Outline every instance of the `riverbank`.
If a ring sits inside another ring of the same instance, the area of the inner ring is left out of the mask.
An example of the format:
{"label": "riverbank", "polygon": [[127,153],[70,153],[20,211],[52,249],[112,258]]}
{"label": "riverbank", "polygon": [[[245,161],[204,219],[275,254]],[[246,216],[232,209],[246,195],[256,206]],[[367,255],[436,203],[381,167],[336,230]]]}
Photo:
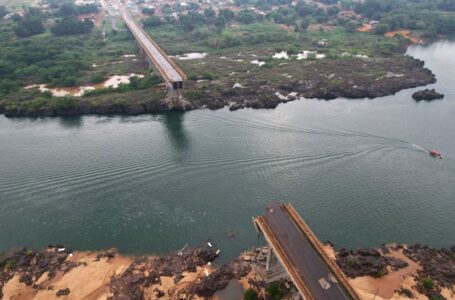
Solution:
{"label": "riverbank", "polygon": [[[278,290],[282,299],[291,299],[297,293],[290,280],[282,279],[275,283],[266,282],[265,264],[268,250],[264,247],[244,252],[235,259],[217,268],[213,263],[220,252],[214,245],[208,243],[199,247],[190,247],[162,256],[149,255],[138,257],[125,256],[114,250],[86,252],[73,251],[62,246],[51,246],[41,250],[23,249],[13,250],[0,255],[1,270],[0,275],[0,295],[7,299],[167,299],[228,299],[241,298],[244,290],[253,289],[262,300],[272,290],[271,286]],[[376,299],[454,299],[455,295],[455,247],[448,249],[434,249],[427,246],[415,245],[387,245],[378,249],[368,248],[356,250],[341,249],[335,253],[331,244],[327,244],[325,250],[338,264],[349,278],[350,282],[363,299],[370,299],[376,295]]]}
{"label": "riverbank", "polygon": [[303,98],[334,99],[340,97],[351,99],[380,97],[394,94],[401,90],[425,85],[436,82],[435,75],[428,69],[424,67],[424,62],[408,56],[397,55],[389,58],[361,58],[355,57],[318,60],[274,62],[274,66],[269,68],[250,65],[258,70],[250,73],[250,67],[235,71],[243,74],[211,80],[187,80],[183,94],[185,101],[170,103],[165,101],[166,90],[163,86],[142,90],[121,93],[113,91],[106,94],[81,97],[56,97],[33,99],[41,96],[39,91],[23,91],[21,95],[16,94],[4,97],[0,103],[0,113],[4,113],[6,117],[36,117],[71,116],[92,114],[105,115],[118,114],[133,115],[171,111],[193,110],[202,108],[219,109],[227,106],[232,110],[244,108],[274,108],[279,104]]}

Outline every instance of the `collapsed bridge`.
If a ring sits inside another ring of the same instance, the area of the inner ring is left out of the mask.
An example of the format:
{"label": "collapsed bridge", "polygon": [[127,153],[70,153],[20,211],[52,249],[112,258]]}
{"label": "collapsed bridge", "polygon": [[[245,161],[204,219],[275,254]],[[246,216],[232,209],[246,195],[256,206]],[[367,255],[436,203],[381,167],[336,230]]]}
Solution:
{"label": "collapsed bridge", "polygon": [[266,267],[270,281],[283,277],[290,278],[304,300],[343,300],[347,299],[360,300],[358,295],[334,260],[329,257],[318,239],[290,204],[282,204],[272,203],[267,206],[265,214],[254,218],[254,224],[258,232],[263,234],[268,245],[269,250]]}

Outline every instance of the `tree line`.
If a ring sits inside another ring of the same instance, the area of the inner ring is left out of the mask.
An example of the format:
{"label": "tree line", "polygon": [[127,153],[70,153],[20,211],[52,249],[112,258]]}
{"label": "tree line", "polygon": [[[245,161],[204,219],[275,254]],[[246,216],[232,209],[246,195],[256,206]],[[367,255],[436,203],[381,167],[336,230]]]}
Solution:
{"label": "tree line", "polygon": [[376,33],[381,34],[385,32],[402,28],[423,31],[424,37],[434,37],[438,34],[449,35],[455,34],[455,1],[451,0],[366,0],[358,4],[354,7],[356,12],[370,19],[379,21],[380,23],[376,28]]}
{"label": "tree line", "polygon": [[[27,37],[43,33],[46,29],[44,24],[47,19],[52,18],[54,19],[53,25],[49,28],[51,33],[58,36],[65,35],[83,34],[88,33],[92,30],[94,24],[88,20],[79,20],[78,16],[82,14],[98,12],[98,7],[95,5],[76,6],[71,3],[64,2],[58,6],[53,14],[43,13],[39,8],[25,8],[23,15],[18,14],[14,14],[11,18],[13,22],[12,28],[15,34],[19,37]],[[0,16],[2,12],[2,8],[0,6]]]}

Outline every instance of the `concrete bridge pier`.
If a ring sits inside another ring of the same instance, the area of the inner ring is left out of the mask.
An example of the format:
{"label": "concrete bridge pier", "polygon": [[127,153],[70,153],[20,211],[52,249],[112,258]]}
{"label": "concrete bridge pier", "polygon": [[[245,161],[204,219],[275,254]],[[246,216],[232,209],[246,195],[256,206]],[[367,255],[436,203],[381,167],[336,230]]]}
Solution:
{"label": "concrete bridge pier", "polygon": [[270,245],[268,245],[268,250],[266,264],[266,282],[268,283],[280,280],[281,279],[286,279],[290,280],[290,278],[285,269],[279,261]]}
{"label": "concrete bridge pier", "polygon": [[173,84],[168,83],[166,84],[167,90],[167,96],[169,99],[173,99],[176,100],[181,98],[181,94],[180,89],[174,89],[172,85]]}

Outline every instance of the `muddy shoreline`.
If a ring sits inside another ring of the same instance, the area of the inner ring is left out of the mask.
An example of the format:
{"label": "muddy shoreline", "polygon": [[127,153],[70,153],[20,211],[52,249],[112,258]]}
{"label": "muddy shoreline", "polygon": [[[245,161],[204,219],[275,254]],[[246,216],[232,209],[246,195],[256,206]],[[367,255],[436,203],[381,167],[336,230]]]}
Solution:
{"label": "muddy shoreline", "polygon": [[[183,91],[184,103],[178,102],[170,103],[164,101],[165,91],[163,87],[126,93],[113,93],[104,95],[100,97],[80,97],[62,105],[50,105],[44,104],[39,106],[29,105],[30,95],[12,98],[8,97],[0,101],[0,112],[7,117],[39,117],[76,116],[93,114],[98,115],[111,115],[115,114],[132,115],[146,114],[173,111],[184,111],[204,108],[213,109],[220,109],[227,106],[231,110],[246,108],[274,108],[281,103],[308,98],[315,98],[325,100],[335,99],[340,97],[350,99],[373,98],[392,95],[404,89],[419,87],[436,82],[436,77],[430,70],[424,67],[424,62],[406,55],[398,55],[388,58],[358,58],[330,59],[315,61],[308,61],[301,65],[295,65],[284,63],[276,66],[276,76],[263,78],[260,73],[240,82],[228,77],[214,80],[200,81],[190,81],[185,82],[186,87]],[[278,72],[294,71],[299,76],[292,76],[282,79]]]}
{"label": "muddy shoreline", "polygon": [[[60,245],[38,250],[24,248],[11,250],[0,255],[0,298],[43,299],[78,299],[183,299],[224,299],[218,296],[235,280],[242,290],[252,289],[257,292],[259,299],[265,299],[270,283],[266,281],[265,265],[267,256],[267,248],[263,247],[241,253],[237,258],[217,268],[212,264],[220,253],[215,245],[208,243],[201,246],[190,247],[161,256],[150,256],[131,257],[120,254],[114,249],[104,251],[86,252],[73,251]],[[355,250],[341,249],[334,251],[332,244],[327,244],[325,250],[338,264],[348,277],[350,282],[361,296],[370,299],[374,290],[379,299],[425,299],[425,297],[437,299],[453,299],[455,295],[455,246],[449,249],[436,249],[418,244],[409,246],[393,244],[376,249],[368,248]],[[281,291],[282,299],[292,299],[297,292],[290,279],[282,278],[275,283]]]}

